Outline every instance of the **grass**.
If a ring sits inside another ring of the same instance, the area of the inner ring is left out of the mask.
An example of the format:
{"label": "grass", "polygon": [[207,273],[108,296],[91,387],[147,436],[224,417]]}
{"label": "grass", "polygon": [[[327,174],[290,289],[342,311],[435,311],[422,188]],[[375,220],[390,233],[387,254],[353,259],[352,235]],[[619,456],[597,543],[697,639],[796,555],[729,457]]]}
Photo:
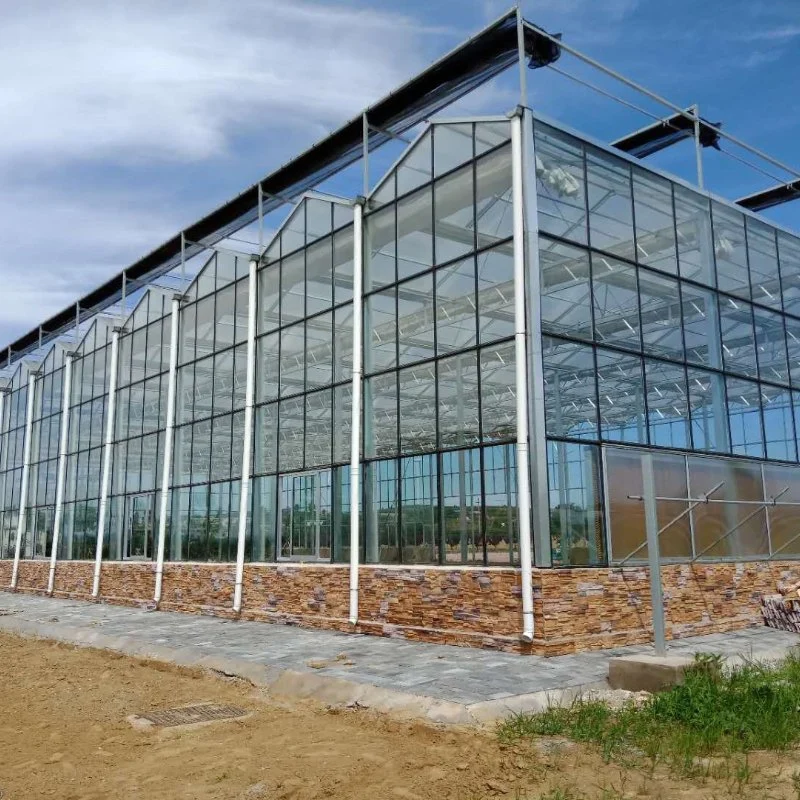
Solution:
{"label": "grass", "polygon": [[[750,662],[726,670],[717,657],[700,655],[686,674],[684,683],[649,698],[641,705],[630,703],[616,709],[601,701],[579,699],[567,707],[553,707],[542,713],[516,715],[502,724],[499,730],[500,739],[507,742],[538,736],[561,736],[598,746],[604,758],[622,763],[647,759],[654,767],[661,762],[688,774],[723,768],[729,777],[741,785],[748,782],[750,775],[746,754],[755,750],[784,750],[800,742],[800,653],[792,653],[782,661],[768,666]],[[717,757],[727,759],[719,765],[698,763],[700,759]]]}

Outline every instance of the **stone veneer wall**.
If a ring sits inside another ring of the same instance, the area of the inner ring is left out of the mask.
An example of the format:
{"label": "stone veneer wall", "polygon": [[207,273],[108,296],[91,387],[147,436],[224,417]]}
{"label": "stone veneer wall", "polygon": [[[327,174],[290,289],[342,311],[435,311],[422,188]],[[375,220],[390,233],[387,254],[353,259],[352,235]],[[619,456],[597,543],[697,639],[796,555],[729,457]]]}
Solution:
{"label": "stone veneer wall", "polygon": [[[647,569],[583,568],[533,571],[536,638],[531,647],[520,644],[521,614],[519,574],[511,569],[462,569],[363,567],[360,571],[359,633],[548,655],[651,641],[652,622]],[[761,623],[760,596],[773,593],[778,580],[800,580],[800,562],[750,562],[664,566],[662,570],[668,637],[675,638],[736,629]],[[348,565],[246,564],[244,574],[242,618],[346,631],[352,631],[348,621],[349,596]],[[161,609],[233,616],[234,564],[165,563]],[[138,605],[152,605],[156,569],[151,562],[103,562],[100,601]],[[58,562],[54,595],[79,599],[90,599],[93,562]],[[41,593],[46,588],[49,561],[21,561],[18,590]],[[0,585],[9,585],[12,562],[0,560]]]}

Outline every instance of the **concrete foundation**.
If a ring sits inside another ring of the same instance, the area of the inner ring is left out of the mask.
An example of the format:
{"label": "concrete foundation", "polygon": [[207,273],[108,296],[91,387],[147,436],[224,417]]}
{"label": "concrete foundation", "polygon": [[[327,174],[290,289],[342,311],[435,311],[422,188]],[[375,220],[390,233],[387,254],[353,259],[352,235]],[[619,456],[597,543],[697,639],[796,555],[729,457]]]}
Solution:
{"label": "concrete foundation", "polygon": [[668,655],[662,656],[641,654],[610,658],[608,666],[608,682],[612,689],[619,689],[633,692],[646,691],[651,693],[663,690],[683,682],[685,672],[694,662],[693,658],[680,655]]}

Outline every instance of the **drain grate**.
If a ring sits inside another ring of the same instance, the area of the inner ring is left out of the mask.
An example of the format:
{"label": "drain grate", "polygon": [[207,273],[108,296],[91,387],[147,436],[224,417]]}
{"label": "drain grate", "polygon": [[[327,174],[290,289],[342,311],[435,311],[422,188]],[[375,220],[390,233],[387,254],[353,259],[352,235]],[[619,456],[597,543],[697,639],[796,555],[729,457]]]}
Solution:
{"label": "drain grate", "polygon": [[240,718],[248,715],[248,711],[239,707],[209,703],[155,711],[137,715],[139,719],[160,727],[171,727]]}

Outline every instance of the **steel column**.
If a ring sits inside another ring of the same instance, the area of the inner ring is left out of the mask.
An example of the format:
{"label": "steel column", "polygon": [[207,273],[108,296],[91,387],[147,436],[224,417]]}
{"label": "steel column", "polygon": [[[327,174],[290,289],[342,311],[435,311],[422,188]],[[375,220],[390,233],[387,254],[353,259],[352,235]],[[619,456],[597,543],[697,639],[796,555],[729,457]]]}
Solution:
{"label": "steel column", "polygon": [[257,288],[258,265],[260,257],[249,260],[249,282],[246,384],[240,502],[238,526],[238,539],[234,599],[233,608],[235,612],[241,612],[244,563],[245,556],[252,464],[255,379]]}
{"label": "steel column", "polygon": [[531,516],[529,461],[528,420],[529,409],[528,400],[527,328],[525,295],[526,285],[526,252],[524,193],[523,118],[521,111],[511,119],[513,215],[513,224],[515,327],[515,375],[517,431],[516,439],[519,528],[519,542],[523,621],[522,640],[528,642],[533,641],[534,631],[532,572]]}
{"label": "steel column", "polygon": [[66,477],[66,462],[68,439],[73,354],[67,354],[64,369],[62,414],[61,418],[56,490],[53,532],[47,593],[53,595],[55,574],[58,550],[63,519],[63,506]]}
{"label": "steel column", "polygon": [[156,604],[160,603],[162,592],[167,520],[170,512],[169,501],[174,445],[174,428],[176,397],[180,300],[179,296],[174,296],[171,303],[170,326],[170,343],[167,406],[165,425],[165,441],[160,498],[159,521],[154,599]]}
{"label": "steel column", "polygon": [[22,538],[25,528],[25,518],[27,511],[27,500],[30,466],[31,444],[35,389],[37,376],[36,372],[30,372],[27,380],[28,392],[26,410],[26,421],[24,433],[23,460],[20,497],[20,504],[15,546],[15,553],[10,588],[15,589],[17,585]]}
{"label": "steel column", "polygon": [[361,457],[360,449],[361,433],[361,414],[363,323],[363,205],[359,202],[354,205],[354,233],[353,324],[352,404],[350,456],[350,548],[349,621],[354,626],[358,621],[359,591],[360,528]]}
{"label": "steel column", "polygon": [[105,524],[110,486],[115,422],[115,412],[120,328],[115,328],[112,334],[106,429],[103,453],[103,467],[98,517],[97,541],[93,581],[92,596],[96,599],[99,595],[103,547],[105,535]]}

